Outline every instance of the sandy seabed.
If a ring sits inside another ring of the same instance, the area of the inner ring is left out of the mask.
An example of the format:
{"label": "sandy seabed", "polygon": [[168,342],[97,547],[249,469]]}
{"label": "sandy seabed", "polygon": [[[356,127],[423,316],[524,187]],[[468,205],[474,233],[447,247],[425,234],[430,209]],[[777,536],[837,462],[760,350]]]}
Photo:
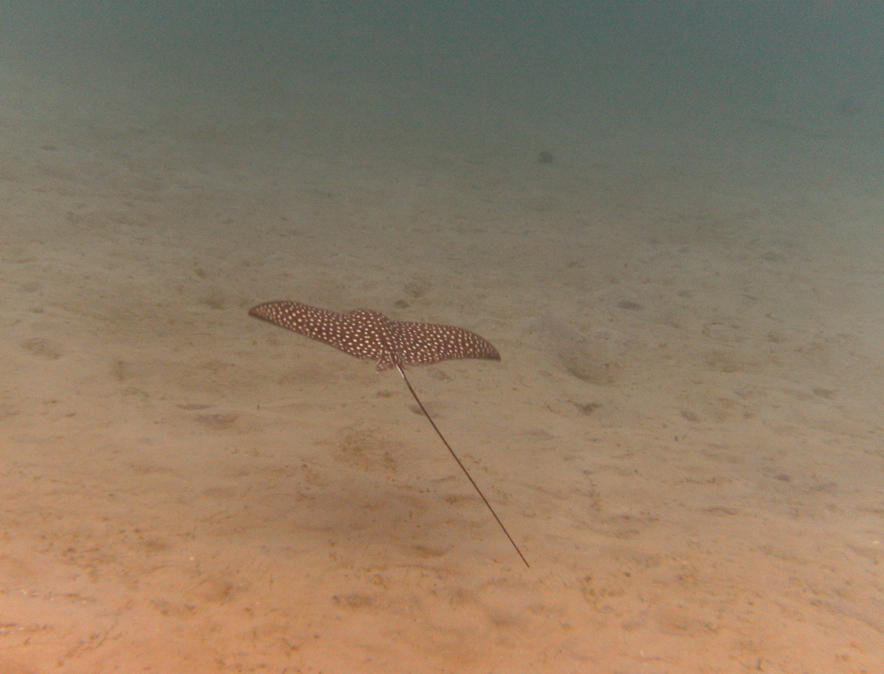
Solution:
{"label": "sandy seabed", "polygon": [[[600,140],[574,144],[553,135],[471,143],[325,143],[280,126],[115,116],[27,108],[35,93],[20,82],[4,90],[0,176],[2,379],[0,394],[0,670],[5,674],[124,672],[771,672],[877,672],[884,658],[884,445],[881,425],[884,364],[881,163],[860,131],[826,122],[824,132],[775,119],[739,119],[724,132],[623,125]],[[294,299],[333,309],[372,308],[398,319],[449,323],[475,330],[500,348],[503,362],[450,361],[411,372],[416,389],[532,564],[526,570],[394,374],[248,317],[250,305],[273,299]]]}

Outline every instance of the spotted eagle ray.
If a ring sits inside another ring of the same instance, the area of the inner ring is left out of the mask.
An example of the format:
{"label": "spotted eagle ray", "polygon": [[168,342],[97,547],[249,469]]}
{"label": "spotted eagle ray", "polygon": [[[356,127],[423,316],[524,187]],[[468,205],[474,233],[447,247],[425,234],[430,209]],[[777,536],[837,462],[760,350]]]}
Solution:
{"label": "spotted eagle ray", "polygon": [[466,476],[526,566],[531,567],[489,502],[462,462],[443,435],[417,395],[404,372],[405,365],[427,365],[445,360],[473,358],[500,361],[500,355],[496,348],[486,340],[473,332],[453,326],[427,323],[395,321],[378,312],[362,309],[341,313],[291,301],[278,301],[259,304],[250,310],[250,315],[332,346],[354,357],[376,361],[378,373],[395,367],[403,378],[408,389],[434,430]]}

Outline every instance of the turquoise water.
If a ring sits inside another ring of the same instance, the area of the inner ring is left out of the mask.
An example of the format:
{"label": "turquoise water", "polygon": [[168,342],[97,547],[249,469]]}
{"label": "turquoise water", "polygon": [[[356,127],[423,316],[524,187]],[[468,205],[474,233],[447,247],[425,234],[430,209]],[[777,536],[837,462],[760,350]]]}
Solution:
{"label": "turquoise water", "polygon": [[[213,3],[7,2],[0,4],[0,320],[0,671],[576,672],[875,671],[882,659],[882,473],[884,174],[884,12],[869,3],[792,3]],[[403,321],[439,322],[474,330],[500,350],[498,361],[449,361],[408,371],[416,392],[531,564],[527,571],[395,374],[248,317],[254,304],[285,298],[343,312],[361,306]]]}

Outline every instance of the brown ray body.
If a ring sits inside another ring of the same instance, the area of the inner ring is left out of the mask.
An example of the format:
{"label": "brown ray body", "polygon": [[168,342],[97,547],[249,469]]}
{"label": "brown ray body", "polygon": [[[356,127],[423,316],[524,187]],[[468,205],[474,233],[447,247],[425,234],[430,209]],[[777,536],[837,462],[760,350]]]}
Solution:
{"label": "brown ray body", "polygon": [[376,360],[378,372],[395,367],[403,378],[409,391],[433,428],[466,476],[526,566],[528,562],[485,496],[432,419],[407,378],[404,369],[405,365],[425,365],[451,359],[476,358],[500,361],[500,354],[488,341],[472,332],[454,326],[426,323],[393,321],[376,311],[358,309],[345,313],[331,311],[292,301],[260,303],[248,312],[253,316],[327,344],[358,358]]}

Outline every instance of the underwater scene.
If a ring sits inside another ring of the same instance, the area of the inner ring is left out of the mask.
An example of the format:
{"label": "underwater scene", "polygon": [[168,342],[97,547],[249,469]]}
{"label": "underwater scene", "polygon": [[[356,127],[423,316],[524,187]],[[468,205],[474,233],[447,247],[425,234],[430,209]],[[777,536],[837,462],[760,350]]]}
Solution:
{"label": "underwater scene", "polygon": [[0,4],[0,495],[0,673],[146,672],[586,674],[879,672],[884,659],[884,11],[874,3],[802,2],[343,2],[8,1]]}

